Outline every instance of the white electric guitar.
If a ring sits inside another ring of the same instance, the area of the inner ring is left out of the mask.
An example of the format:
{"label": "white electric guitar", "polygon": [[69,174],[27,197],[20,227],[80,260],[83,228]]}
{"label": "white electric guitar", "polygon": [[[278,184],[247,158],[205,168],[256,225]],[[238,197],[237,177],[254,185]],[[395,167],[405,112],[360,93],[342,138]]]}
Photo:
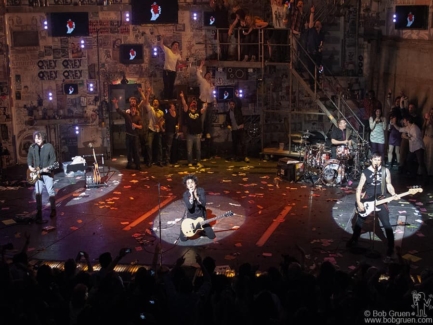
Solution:
{"label": "white electric guitar", "polygon": [[207,224],[218,219],[226,217],[231,216],[234,214],[232,211],[228,211],[228,212],[216,217],[208,219],[205,220],[204,218],[200,217],[196,219],[187,218],[182,221],[181,226],[181,230],[183,234],[187,237],[193,237],[198,231],[203,230],[203,225]]}
{"label": "white electric guitar", "polygon": [[[376,210],[376,211],[380,211],[380,210],[377,206],[391,201],[394,200],[394,197],[389,197],[381,200],[373,200],[367,201],[368,199],[364,201],[361,200],[364,206],[364,211],[359,211],[358,207],[356,205],[356,210],[360,217],[366,217],[374,211],[376,205]],[[413,188],[406,192],[396,195],[400,198],[405,196],[423,192],[423,188]]]}

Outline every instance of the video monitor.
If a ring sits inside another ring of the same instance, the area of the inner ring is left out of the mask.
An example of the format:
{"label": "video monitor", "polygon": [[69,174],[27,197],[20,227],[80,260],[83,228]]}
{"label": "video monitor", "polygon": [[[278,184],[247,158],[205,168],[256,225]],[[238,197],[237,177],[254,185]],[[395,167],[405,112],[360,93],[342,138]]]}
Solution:
{"label": "video monitor", "polygon": [[222,102],[227,101],[234,98],[234,87],[228,86],[219,86],[217,90],[217,100],[218,102]]}
{"label": "video monitor", "polygon": [[425,5],[396,5],[395,10],[394,18],[395,24],[395,29],[400,30],[408,30],[412,29],[417,30],[424,30],[428,29],[429,11],[429,6]]}
{"label": "video monitor", "polygon": [[132,25],[153,24],[178,24],[178,12],[179,10],[178,1],[168,0],[131,0],[131,19]]}
{"label": "video monitor", "polygon": [[78,93],[78,84],[74,83],[64,83],[63,88],[64,94],[69,95],[77,95]]}
{"label": "video monitor", "polygon": [[203,15],[203,26],[206,27],[215,27],[216,21],[216,17],[215,12],[204,12]]}
{"label": "video monitor", "polygon": [[119,47],[119,52],[120,50],[119,57],[120,63],[129,65],[130,64],[143,64],[144,62],[144,57],[143,44],[121,44]]}
{"label": "video monitor", "polygon": [[86,12],[54,12],[49,15],[49,20],[48,24],[50,33],[52,37],[72,37],[89,36],[89,14]]}

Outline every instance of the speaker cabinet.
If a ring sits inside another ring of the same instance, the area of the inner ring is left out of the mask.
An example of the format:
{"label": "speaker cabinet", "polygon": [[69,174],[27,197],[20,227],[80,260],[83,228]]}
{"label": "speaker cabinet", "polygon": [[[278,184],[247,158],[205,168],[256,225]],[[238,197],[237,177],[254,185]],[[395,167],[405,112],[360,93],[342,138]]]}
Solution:
{"label": "speaker cabinet", "polygon": [[247,80],[248,78],[248,73],[246,68],[233,68],[229,67],[231,68],[227,68],[227,79],[234,79]]}

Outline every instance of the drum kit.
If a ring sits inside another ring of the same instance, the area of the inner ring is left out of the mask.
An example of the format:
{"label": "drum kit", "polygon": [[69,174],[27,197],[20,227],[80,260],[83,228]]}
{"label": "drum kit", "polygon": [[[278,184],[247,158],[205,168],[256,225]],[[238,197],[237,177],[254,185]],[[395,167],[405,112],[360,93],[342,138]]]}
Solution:
{"label": "drum kit", "polygon": [[[362,170],[368,166],[368,153],[369,149],[368,142],[361,140],[351,146],[341,145],[336,147],[336,159],[332,158],[331,152],[330,148],[326,147],[324,143],[317,143],[313,145],[309,144],[308,139],[312,134],[306,130],[302,135],[300,155],[299,160],[303,162],[303,169],[302,173],[297,181],[304,179],[308,179],[312,181],[314,185],[320,183],[326,186],[335,186],[340,185],[349,179],[353,181],[359,180]],[[314,183],[314,178],[319,179]]]}

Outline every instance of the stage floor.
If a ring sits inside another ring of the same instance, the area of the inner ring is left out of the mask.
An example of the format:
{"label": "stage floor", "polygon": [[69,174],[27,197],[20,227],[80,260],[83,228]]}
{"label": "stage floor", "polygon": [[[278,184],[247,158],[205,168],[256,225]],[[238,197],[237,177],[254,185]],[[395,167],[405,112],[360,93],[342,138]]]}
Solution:
{"label": "stage floor", "polygon": [[[284,255],[301,256],[295,246],[303,247],[309,267],[328,259],[344,270],[349,270],[362,260],[381,267],[386,247],[379,223],[375,225],[372,218],[366,223],[360,244],[366,251],[375,250],[381,254],[380,258],[368,258],[363,254],[355,254],[344,247],[351,234],[354,210],[355,183],[346,187],[312,185],[309,181],[289,182],[277,177],[277,162],[252,159],[250,163],[227,161],[223,158],[216,157],[203,161],[204,168],[188,167],[182,162],[174,167],[142,167],[143,171],[127,170],[125,157],[120,156],[106,162],[102,175],[105,186],[88,186],[85,175],[67,174],[60,170],[55,176],[55,186],[57,193],[57,217],[42,225],[26,222],[35,212],[33,188],[25,182],[26,166],[18,166],[4,170],[1,191],[0,244],[13,243],[15,250],[7,251],[6,257],[11,257],[23,246],[25,231],[31,235],[28,254],[34,263],[42,261],[62,261],[76,257],[79,251],[85,250],[96,265],[99,254],[109,251],[114,257],[122,247],[131,247],[133,251],[121,260],[120,264],[150,266],[156,243],[162,243],[161,263],[171,267],[179,257],[185,254],[186,265],[195,265],[195,254],[213,257],[221,268],[237,269],[240,264],[248,262],[264,271],[271,266],[278,266]],[[413,262],[411,267],[415,273],[432,264],[432,241],[433,191],[426,187],[421,193],[390,202],[391,222],[394,227],[396,242]],[[207,218],[219,217],[229,212],[234,212],[211,223],[216,234],[216,239],[198,238],[184,242],[178,241],[181,219],[185,210],[181,200],[184,189],[182,178],[189,173],[195,173],[207,194]],[[421,180],[402,177],[393,170],[392,175],[397,194],[404,192]],[[44,218],[49,219],[50,209],[46,193],[44,197]]]}

